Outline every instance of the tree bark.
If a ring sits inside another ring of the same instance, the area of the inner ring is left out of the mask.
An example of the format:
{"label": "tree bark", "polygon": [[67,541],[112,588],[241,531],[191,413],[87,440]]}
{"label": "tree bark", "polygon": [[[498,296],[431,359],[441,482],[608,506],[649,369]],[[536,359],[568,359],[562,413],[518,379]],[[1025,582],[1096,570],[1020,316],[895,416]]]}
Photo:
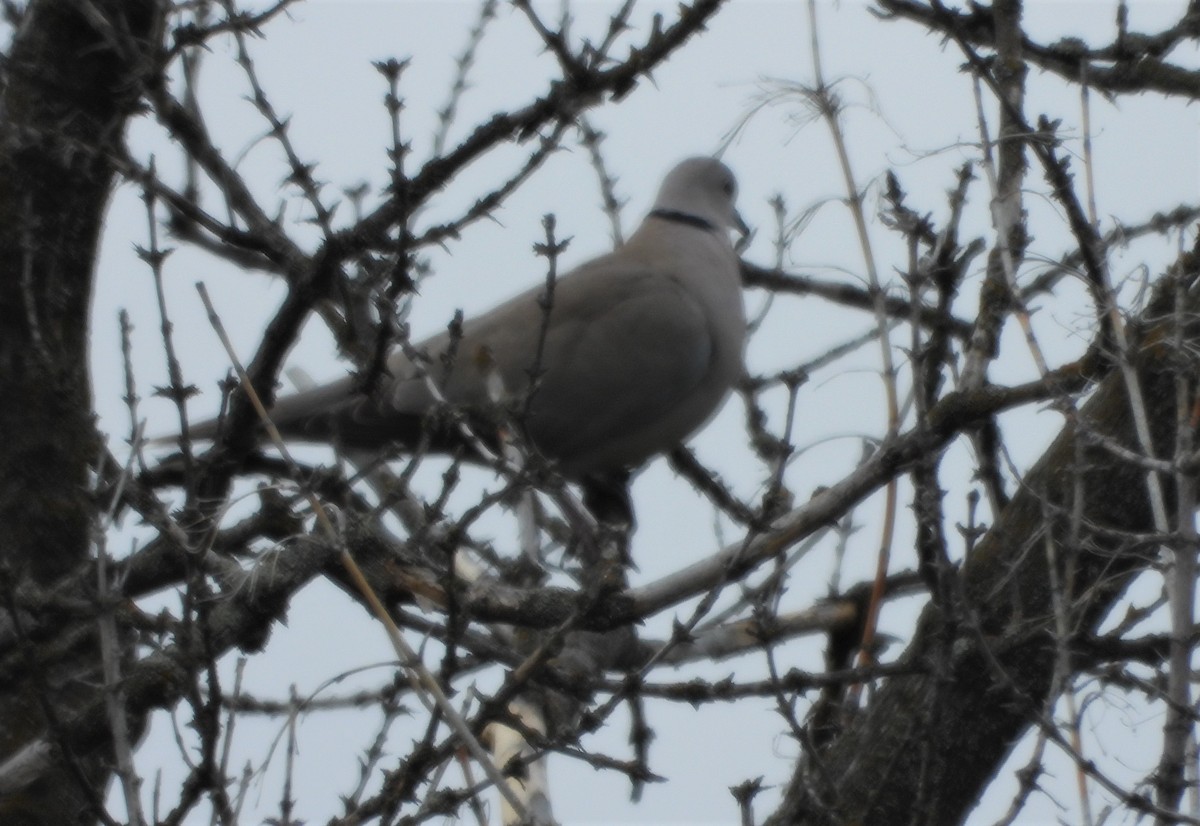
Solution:
{"label": "tree bark", "polygon": [[[922,674],[890,678],[826,751],[799,763],[780,807],[769,824],[956,824],[963,821],[1015,744],[1039,718],[1048,720],[1059,646],[1072,643],[1057,633],[1052,582],[1067,582],[1062,595],[1072,637],[1093,632],[1133,577],[1156,561],[1157,548],[1133,536],[1153,532],[1145,466],[1119,457],[1088,435],[1100,434],[1141,455],[1124,376],[1116,370],[1107,377],[1024,479],[1020,490],[963,565],[953,611],[929,604],[903,660],[921,668]],[[1158,321],[1133,349],[1157,458],[1171,458],[1176,426],[1175,379],[1177,370],[1195,370],[1175,348],[1171,322]],[[1200,301],[1193,290],[1183,349],[1200,344],[1200,325],[1194,316]],[[1076,503],[1082,504],[1082,518],[1073,531],[1070,516]],[[1194,254],[1182,269],[1194,271],[1200,262]],[[1173,494],[1171,479],[1163,475],[1169,505]]]}
{"label": "tree bark", "polygon": [[[113,149],[119,146],[159,49],[164,7],[153,0],[47,0],[29,4],[12,42],[0,90],[0,534],[0,591],[9,594],[21,580],[47,585],[87,560],[95,508],[88,491],[88,470],[100,446],[94,426],[88,372],[88,322],[99,233],[114,180]],[[78,661],[37,664],[20,687],[0,696],[0,760],[47,729],[48,708],[67,718],[80,695],[93,696],[80,674],[99,665],[93,642],[76,651]],[[0,820],[7,824],[75,823],[104,790],[106,771],[97,761],[77,761],[18,794],[0,800]],[[93,791],[82,789],[85,776]]]}

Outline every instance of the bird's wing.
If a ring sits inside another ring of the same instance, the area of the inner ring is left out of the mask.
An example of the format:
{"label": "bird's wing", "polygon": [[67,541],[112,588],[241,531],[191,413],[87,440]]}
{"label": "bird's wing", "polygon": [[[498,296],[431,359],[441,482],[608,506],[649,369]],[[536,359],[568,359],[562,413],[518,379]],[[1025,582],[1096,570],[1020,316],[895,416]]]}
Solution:
{"label": "bird's wing", "polygon": [[710,372],[713,355],[713,340],[700,307],[675,283],[667,283],[614,305],[592,324],[579,328],[577,345],[560,347],[560,357],[552,359],[541,385],[534,391],[528,428],[535,445],[567,466],[578,465],[620,466],[637,464],[657,452],[669,448],[710,416],[711,408],[700,410],[689,407]]}
{"label": "bird's wing", "polygon": [[[492,364],[508,387],[522,395],[529,390],[529,373],[538,367],[524,426],[540,452],[561,462],[565,468],[587,471],[591,465],[616,466],[635,464],[684,437],[712,411],[687,409],[695,390],[706,381],[713,358],[713,335],[702,307],[679,281],[658,270],[607,256],[585,266],[559,284],[546,322],[546,310],[530,297],[484,319],[463,338],[460,356]],[[466,369],[447,385],[455,398],[467,401],[480,391],[481,379]],[[545,328],[540,365],[536,353]]]}

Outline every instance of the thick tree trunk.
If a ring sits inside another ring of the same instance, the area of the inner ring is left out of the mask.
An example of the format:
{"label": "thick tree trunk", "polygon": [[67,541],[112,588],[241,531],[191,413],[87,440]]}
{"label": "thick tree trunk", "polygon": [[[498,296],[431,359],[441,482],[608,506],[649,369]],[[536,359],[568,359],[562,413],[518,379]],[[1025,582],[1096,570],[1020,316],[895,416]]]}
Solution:
{"label": "thick tree trunk", "polygon": [[[86,560],[94,508],[87,491],[88,468],[98,451],[88,376],[88,319],[99,233],[115,176],[109,150],[119,145],[158,50],[164,8],[153,0],[50,0],[30,3],[11,46],[0,91],[0,533],[0,592],[9,593],[21,580],[47,584]],[[0,760],[47,728],[42,699],[54,698],[63,717],[70,717],[70,698],[89,692],[79,674],[99,664],[93,646],[75,650],[81,662],[43,663],[18,686],[7,685],[0,697]],[[66,769],[0,802],[0,820],[7,824],[78,823],[87,806],[81,775],[91,777],[95,794],[102,795],[106,773],[97,761],[79,761],[75,772]]]}
{"label": "thick tree trunk", "polygon": [[[1154,562],[1158,547],[1140,544],[1132,534],[1153,532],[1145,467],[1121,459],[1080,433],[1099,433],[1140,454],[1125,377],[1114,370],[1026,476],[1020,490],[962,567],[955,612],[928,606],[904,659],[925,669],[923,674],[888,679],[857,718],[814,760],[801,760],[772,824],[958,824],[965,818],[1018,739],[1041,717],[1045,719],[1060,646],[1072,643],[1057,633],[1052,582],[1069,582],[1064,595],[1071,635],[1092,632],[1133,576]],[[1135,358],[1157,458],[1171,459],[1176,425],[1175,370],[1196,373],[1173,345],[1171,323],[1162,321],[1145,336]],[[1200,338],[1194,295],[1183,349],[1195,349]],[[1082,516],[1074,538],[1070,530],[1072,508],[1081,502]],[[1163,477],[1168,509],[1173,496],[1170,478]],[[1051,580],[1051,550],[1056,563]]]}

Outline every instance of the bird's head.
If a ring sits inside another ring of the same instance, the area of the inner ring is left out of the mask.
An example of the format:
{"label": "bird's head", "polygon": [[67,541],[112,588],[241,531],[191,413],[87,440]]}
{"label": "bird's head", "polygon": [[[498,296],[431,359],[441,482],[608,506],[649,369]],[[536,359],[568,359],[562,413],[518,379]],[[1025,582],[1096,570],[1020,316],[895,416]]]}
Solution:
{"label": "bird's head", "polygon": [[655,211],[681,214],[700,219],[720,229],[734,229],[744,236],[749,230],[736,208],[737,182],[731,170],[720,161],[709,157],[694,157],[682,161],[669,172],[662,183],[654,205]]}

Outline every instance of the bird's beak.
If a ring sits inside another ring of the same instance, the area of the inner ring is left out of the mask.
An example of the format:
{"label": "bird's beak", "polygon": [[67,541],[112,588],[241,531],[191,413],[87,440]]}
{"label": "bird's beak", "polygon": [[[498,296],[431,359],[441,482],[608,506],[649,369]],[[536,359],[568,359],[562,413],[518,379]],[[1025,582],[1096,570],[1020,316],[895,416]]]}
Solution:
{"label": "bird's beak", "polygon": [[737,210],[733,210],[733,227],[738,233],[738,238],[733,244],[734,251],[739,255],[748,247],[751,241],[752,233],[750,228]]}
{"label": "bird's beak", "polygon": [[750,234],[750,228],[736,209],[733,211],[734,223],[734,227],[742,238],[747,238]]}

